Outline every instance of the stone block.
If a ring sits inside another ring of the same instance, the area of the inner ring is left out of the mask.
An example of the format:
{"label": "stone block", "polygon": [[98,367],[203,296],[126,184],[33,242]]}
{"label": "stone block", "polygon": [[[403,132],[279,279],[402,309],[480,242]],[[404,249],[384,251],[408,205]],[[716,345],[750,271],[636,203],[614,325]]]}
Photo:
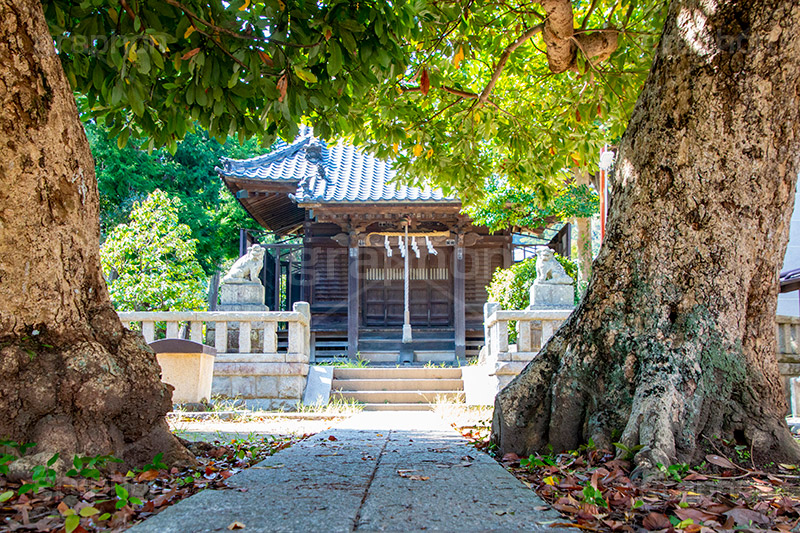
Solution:
{"label": "stone block", "polygon": [[252,398],[257,397],[256,390],[256,380],[254,376],[245,375],[247,376],[231,376],[231,396],[235,397]]}
{"label": "stone block", "polygon": [[517,375],[499,375],[497,376],[498,380],[498,384],[499,390],[501,390],[507,386],[516,376]]}
{"label": "stone block", "polygon": [[306,380],[304,377],[296,376],[282,376],[278,378],[278,392],[277,396],[281,398],[298,399],[302,398]]}
{"label": "stone block", "polygon": [[325,405],[329,403],[332,385],[333,373],[333,367],[329,366],[320,366],[318,365],[309,367],[309,372],[302,402],[306,405]]}
{"label": "stone block", "polygon": [[231,390],[231,378],[227,376],[222,376],[216,375],[213,377],[211,391],[212,395],[219,395],[228,397],[232,397]]}
{"label": "stone block", "polygon": [[529,363],[525,362],[514,362],[498,361],[495,365],[493,374],[498,376],[503,375],[515,376],[521,372],[525,367]]}
{"label": "stone block", "polygon": [[226,376],[259,376],[263,375],[268,376],[300,376],[305,377],[308,373],[309,364],[300,363],[270,363],[264,362],[242,363],[228,363],[218,362],[215,366],[215,375]]}
{"label": "stone block", "polygon": [[574,308],[574,290],[572,285],[562,284],[534,284],[530,288],[530,304],[529,309],[533,310],[538,309],[570,309]]}
{"label": "stone block", "polygon": [[278,398],[278,382],[279,378],[276,376],[259,376],[254,378],[256,381],[256,386],[257,396],[260,398]]}
{"label": "stone block", "polygon": [[511,361],[529,362],[536,356],[538,352],[515,352],[511,354]]}
{"label": "stone block", "polygon": [[244,405],[247,409],[256,410],[281,411],[290,411],[295,409],[300,402],[299,400],[293,399],[258,398],[253,398],[244,400]]}
{"label": "stone block", "polygon": [[250,354],[226,353],[217,356],[216,360],[217,364],[224,363],[282,363],[286,362],[286,354],[279,354],[269,353],[265,354],[257,353]]}
{"label": "stone block", "polygon": [[172,398],[173,403],[197,403],[210,400],[214,365],[214,358],[216,351],[212,347],[196,342],[180,339],[163,339],[149,344],[156,354],[157,360],[162,370],[162,380],[174,387]]}
{"label": "stone block", "polygon": [[[219,311],[241,310],[253,310],[255,311],[266,310],[265,302],[265,291],[260,282],[238,282],[236,283],[227,283],[220,285],[219,289],[220,293],[220,302]],[[261,306],[257,309],[248,309],[238,306]]]}
{"label": "stone block", "polygon": [[490,374],[491,368],[487,365],[480,365],[462,367],[462,378],[464,386],[465,399],[466,405],[493,405],[495,396],[499,390],[499,381],[497,376]]}

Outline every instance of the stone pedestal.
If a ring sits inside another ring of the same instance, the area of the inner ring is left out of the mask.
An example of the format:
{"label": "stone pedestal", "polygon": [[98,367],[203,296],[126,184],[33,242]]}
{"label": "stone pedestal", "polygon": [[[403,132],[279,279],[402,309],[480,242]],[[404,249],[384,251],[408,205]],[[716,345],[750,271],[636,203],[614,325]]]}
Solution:
{"label": "stone pedestal", "polygon": [[[269,311],[268,307],[264,304],[265,290],[260,281],[231,280],[221,285],[219,289],[220,303],[216,310],[223,311]],[[239,348],[239,322],[230,322],[227,329],[228,335],[227,349],[237,353]],[[253,322],[251,326],[251,347],[263,347],[263,336],[264,322]],[[213,345],[216,332],[213,323],[209,323],[207,330],[207,343]]]}
{"label": "stone pedestal", "polygon": [[219,289],[220,295],[220,303],[218,309],[222,311],[264,311],[269,310],[264,303],[265,299],[265,290],[263,286],[260,282],[248,282],[230,282],[222,284]]}
{"label": "stone pedestal", "polygon": [[531,287],[530,292],[530,304],[529,309],[533,310],[550,309],[570,309],[574,308],[574,287],[570,284],[554,284],[544,283],[538,284],[534,283]]}

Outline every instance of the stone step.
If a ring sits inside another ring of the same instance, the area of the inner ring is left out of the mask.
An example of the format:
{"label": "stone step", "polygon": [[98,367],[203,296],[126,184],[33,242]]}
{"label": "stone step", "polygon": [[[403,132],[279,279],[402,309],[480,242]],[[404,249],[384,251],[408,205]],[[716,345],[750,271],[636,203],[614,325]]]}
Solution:
{"label": "stone step", "polygon": [[335,367],[333,373],[334,379],[461,379],[461,368],[456,367],[440,368],[408,367],[373,367],[357,368]]}
{"label": "stone step", "polygon": [[358,356],[360,359],[374,363],[396,363],[398,358],[398,353],[395,351],[359,351]]}
{"label": "stone step", "polygon": [[384,403],[388,404],[409,403],[421,403],[428,404],[433,403],[440,399],[450,401],[457,401],[464,400],[465,397],[463,391],[441,390],[411,391],[331,391],[331,396],[337,398],[365,403]]}
{"label": "stone step", "polygon": [[429,404],[415,403],[404,403],[400,404],[396,403],[371,403],[367,404],[363,404],[363,411],[431,411],[433,407]]}
{"label": "stone step", "polygon": [[335,379],[332,380],[332,390],[353,391],[426,391],[430,390],[449,391],[463,391],[463,381],[460,379],[442,379],[438,378],[434,379]]}
{"label": "stone step", "polygon": [[[414,350],[414,361],[420,363],[428,363],[455,362],[455,350],[437,349],[435,350]],[[363,350],[358,352],[358,357],[363,360],[373,363],[397,363],[398,355],[399,352],[395,350],[384,350],[365,351]]]}
{"label": "stone step", "polygon": [[[402,344],[400,340],[386,339],[363,339],[359,341],[359,351],[391,351],[398,352],[402,349]],[[455,341],[451,339],[449,340],[417,340],[411,343],[412,351],[437,350],[442,351],[447,350],[451,351],[455,349]]]}
{"label": "stone step", "polygon": [[414,353],[415,361],[425,363],[429,362],[433,363],[446,362],[455,362],[455,351],[451,349],[452,350],[415,350]]}

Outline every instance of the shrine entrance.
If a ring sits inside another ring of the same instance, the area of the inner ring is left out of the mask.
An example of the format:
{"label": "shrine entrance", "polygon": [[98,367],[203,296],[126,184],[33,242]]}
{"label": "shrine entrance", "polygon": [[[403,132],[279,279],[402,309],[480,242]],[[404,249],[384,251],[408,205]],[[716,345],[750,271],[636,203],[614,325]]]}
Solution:
{"label": "shrine entrance", "polygon": [[[413,327],[453,327],[453,304],[452,247],[442,247],[437,249],[438,255],[427,253],[423,247],[419,259],[412,251],[409,258],[409,300],[410,322]],[[398,252],[388,258],[384,248],[369,247],[361,249],[360,262],[362,325],[366,327],[402,327],[404,319],[404,259]]]}

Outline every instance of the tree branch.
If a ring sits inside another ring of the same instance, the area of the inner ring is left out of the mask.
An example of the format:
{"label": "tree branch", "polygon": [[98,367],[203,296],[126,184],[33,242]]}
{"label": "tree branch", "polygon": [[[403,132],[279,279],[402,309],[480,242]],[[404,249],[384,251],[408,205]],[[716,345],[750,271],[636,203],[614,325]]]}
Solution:
{"label": "tree branch", "polygon": [[297,48],[312,48],[323,42],[322,39],[316,42],[306,45],[287,42],[271,38],[266,38],[255,35],[249,35],[225,28],[212,23],[195,14],[191,9],[177,0],[165,0],[167,4],[177,8],[184,12],[193,22],[197,22],[217,32],[239,39],[265,42],[282,46]]}
{"label": "tree branch", "polygon": [[536,34],[543,30],[544,25],[540,24],[531,28],[506,47],[495,66],[494,71],[490,80],[479,96],[479,101],[481,104],[485,103],[495,86],[499,78],[501,73],[511,54],[520,46]]}
{"label": "tree branch", "polygon": [[[542,0],[541,4],[547,14],[547,19],[544,24],[543,39],[546,45],[546,53],[550,70],[557,74],[575,68],[576,55],[579,47],[589,60],[597,57],[596,61],[602,61],[608,58],[618,46],[618,31],[612,28],[600,30],[586,30],[584,27],[588,20],[588,13],[581,28],[576,32],[574,26],[574,18],[570,0]],[[594,1],[590,11],[596,6]]]}
{"label": "tree branch", "polygon": [[132,9],[126,0],[121,0],[120,3],[124,10],[128,16],[132,21],[135,20],[135,15]]}
{"label": "tree branch", "polygon": [[198,33],[204,36],[208,39],[235,62],[245,69],[245,71],[249,70],[248,66],[243,62],[237,58],[212,36],[206,32],[198,28],[192,20],[192,25]]}
{"label": "tree branch", "polygon": [[[462,90],[447,86],[438,86],[437,88],[444,91],[457,96],[468,99],[479,99],[480,95],[470,92]],[[400,86],[401,90],[405,93],[406,92],[421,92],[422,90],[420,86],[412,87],[406,87]]]}
{"label": "tree branch", "polygon": [[589,20],[594,11],[597,6],[598,0],[592,0],[592,3],[590,7],[585,16],[580,28],[581,30],[585,30]]}

